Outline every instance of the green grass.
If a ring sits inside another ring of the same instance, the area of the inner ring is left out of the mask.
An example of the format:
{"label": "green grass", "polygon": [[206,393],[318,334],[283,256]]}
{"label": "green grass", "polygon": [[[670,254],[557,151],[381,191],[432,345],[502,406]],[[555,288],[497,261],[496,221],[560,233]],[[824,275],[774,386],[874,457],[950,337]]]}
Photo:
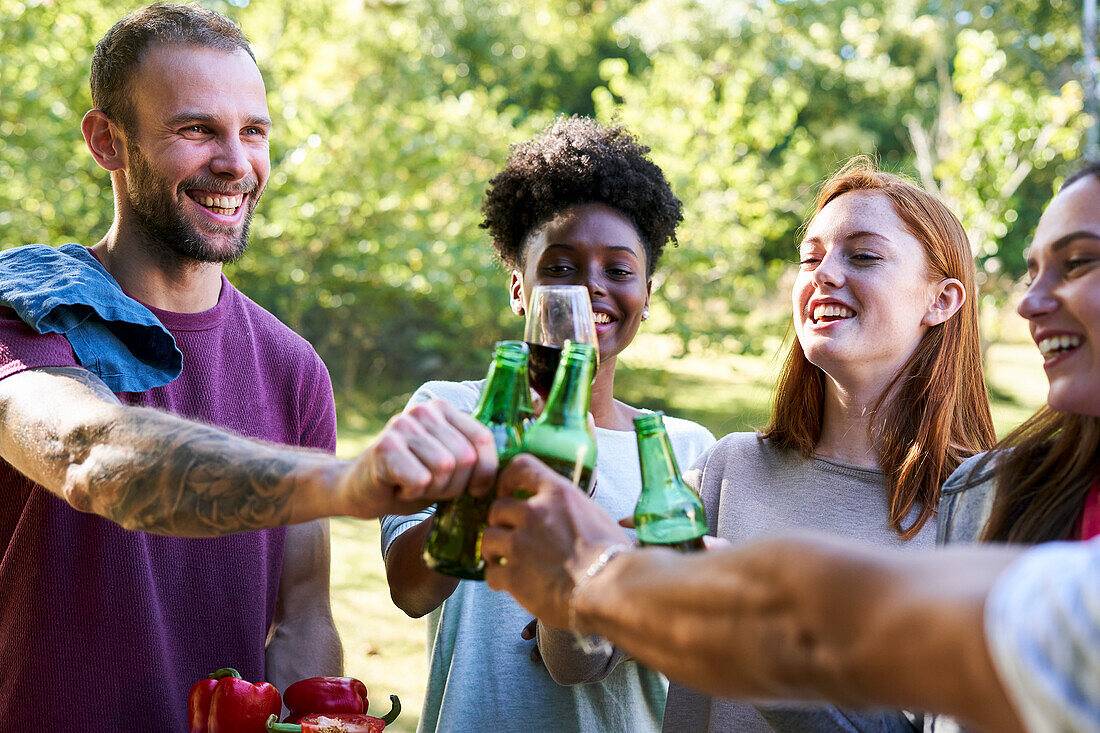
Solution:
{"label": "green grass", "polygon": [[[332,521],[332,595],[335,618],[345,645],[346,673],[364,680],[371,695],[371,712],[378,715],[388,710],[388,694],[400,695],[404,712],[389,729],[414,732],[419,716],[427,673],[425,621],[409,619],[391,603],[380,557],[379,523],[339,519]],[[643,343],[636,343],[620,363],[615,393],[629,403],[699,421],[717,436],[761,426],[768,416],[771,387],[779,367],[779,358],[731,355],[707,352],[676,359],[674,344],[658,337],[647,337]],[[1000,435],[1032,413],[1045,397],[1046,383],[1034,345],[1022,343],[993,344],[988,351],[988,376],[994,419]],[[355,425],[342,424],[338,453],[349,458],[364,449],[385,419],[362,419]]]}
{"label": "green grass", "polygon": [[397,694],[402,702],[402,713],[387,730],[415,731],[423,701],[424,687],[427,672],[425,650],[425,621],[409,618],[390,601],[380,549],[380,526],[378,522],[341,518],[332,520],[332,582],[331,593],[334,616],[344,645],[345,674],[361,679],[367,685],[371,714],[380,716],[389,710],[388,695]]}
{"label": "green grass", "polygon": [[998,435],[1002,437],[1034,412],[1045,400],[1047,383],[1042,367],[1042,360],[1034,344],[1029,342],[997,344],[991,345],[986,356],[990,367],[987,374],[987,386],[991,395],[991,410]]}

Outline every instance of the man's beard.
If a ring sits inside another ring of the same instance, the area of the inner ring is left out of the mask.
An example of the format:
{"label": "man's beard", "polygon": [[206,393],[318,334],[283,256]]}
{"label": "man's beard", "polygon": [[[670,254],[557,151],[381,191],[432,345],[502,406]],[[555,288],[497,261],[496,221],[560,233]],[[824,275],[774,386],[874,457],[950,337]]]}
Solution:
{"label": "man's beard", "polygon": [[184,259],[210,263],[228,263],[237,260],[247,248],[251,219],[258,198],[256,177],[251,174],[242,182],[230,187],[214,179],[188,179],[177,188],[179,199],[186,197],[186,189],[197,189],[227,194],[250,193],[243,205],[247,207],[239,233],[234,234],[234,228],[207,223],[204,228],[212,234],[233,235],[228,247],[218,248],[212,245],[202,231],[186,219],[180,208],[180,201],[172,199],[170,184],[159,177],[148,160],[136,144],[128,144],[127,150],[130,161],[127,181],[130,206],[136,223],[148,242]]}

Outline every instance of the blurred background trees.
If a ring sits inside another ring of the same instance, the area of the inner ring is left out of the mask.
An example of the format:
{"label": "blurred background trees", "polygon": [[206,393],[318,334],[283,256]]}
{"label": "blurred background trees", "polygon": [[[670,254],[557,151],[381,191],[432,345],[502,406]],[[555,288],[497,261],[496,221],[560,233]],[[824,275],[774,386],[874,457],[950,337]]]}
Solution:
{"label": "blurred background trees", "polygon": [[[257,49],[274,121],[272,178],[254,222],[253,245],[229,274],[238,286],[313,341],[329,366],[342,407],[399,409],[405,394],[425,379],[479,376],[493,340],[520,332],[506,300],[507,273],[496,264],[478,211],[486,183],[507,156],[509,145],[531,136],[556,115],[580,113],[623,122],[650,146],[686,207],[679,248],[668,250],[656,283],[656,324],[677,338],[681,351],[706,342],[749,353],[773,349],[783,335],[787,304],[780,280],[792,270],[800,224],[822,179],[855,153],[875,154],[887,169],[906,173],[943,196],[968,228],[981,273],[983,304],[993,309],[1009,300],[1023,268],[1023,253],[1043,205],[1082,152],[1084,129],[1079,5],[1063,0],[981,4],[956,0],[771,0],[341,0],[327,4],[297,0],[210,0],[203,3],[239,20]],[[98,240],[112,215],[109,180],[84,150],[78,122],[90,103],[86,82],[93,43],[130,7],[103,0],[4,0],[0,5],[0,246]]]}

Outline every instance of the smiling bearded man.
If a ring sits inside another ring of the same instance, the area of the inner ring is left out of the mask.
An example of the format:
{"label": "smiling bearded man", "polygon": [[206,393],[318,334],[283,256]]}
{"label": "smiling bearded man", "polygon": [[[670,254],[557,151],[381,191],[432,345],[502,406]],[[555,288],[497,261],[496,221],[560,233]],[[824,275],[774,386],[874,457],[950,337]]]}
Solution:
{"label": "smiling bearded man", "polygon": [[129,205],[137,228],[150,246],[174,253],[186,260],[211,263],[230,263],[236,261],[247,248],[252,215],[262,191],[255,176],[250,174],[236,185],[225,184],[214,179],[196,179],[187,181],[175,190],[183,192],[201,190],[206,196],[188,196],[216,213],[232,216],[242,205],[245,193],[255,193],[249,198],[240,228],[211,222],[203,227],[211,233],[226,235],[234,245],[222,251],[211,247],[201,231],[183,215],[170,194],[171,184],[161,178],[150,161],[135,142],[127,141],[126,148],[130,163],[128,179]]}
{"label": "smiling bearded man", "polygon": [[[92,708],[103,730],[185,730],[188,687],[217,668],[232,666],[250,681],[269,680],[281,688],[301,677],[341,674],[341,647],[330,615],[328,593],[329,547],[326,520],[307,521],[287,529],[274,525],[290,523],[276,480],[257,476],[257,459],[231,455],[231,437],[201,438],[188,423],[165,429],[144,425],[125,450],[106,443],[137,415],[85,434],[78,470],[92,488],[109,478],[93,459],[101,453],[135,451],[134,461],[106,472],[134,477],[130,491],[68,503],[44,487],[54,470],[39,474],[5,441],[0,480],[9,498],[0,507],[0,664],[8,678],[0,687],[0,728],[8,729],[31,708],[43,730],[68,730]],[[335,411],[328,371],[310,345],[234,288],[221,272],[221,264],[238,258],[247,247],[249,222],[270,171],[268,140],[270,125],[263,80],[243,33],[223,16],[194,7],[156,4],[122,19],[98,44],[90,67],[94,108],[83,117],[82,132],[95,161],[111,174],[116,216],[108,233],[93,247],[38,248],[78,281],[100,283],[54,293],[66,304],[103,314],[140,309],[154,327],[170,332],[182,357],[182,372],[173,382],[150,389],[130,386],[87,362],[73,361],[78,332],[35,334],[9,311],[0,310],[0,392],[22,397],[19,385],[50,370],[93,388],[103,401],[154,408],[257,440],[331,452],[335,444]],[[208,489],[213,497],[202,521],[190,523],[182,514]],[[65,386],[39,382],[35,399],[48,407]],[[273,501],[241,500],[240,485],[261,487]],[[177,507],[163,522],[152,512],[162,497]],[[74,398],[60,412],[89,415],[89,404]],[[60,696],[41,687],[43,674],[65,693]],[[207,442],[231,460],[210,460]],[[252,477],[238,482],[228,462]],[[268,467],[291,465],[267,458]],[[21,432],[4,422],[5,434]]]}

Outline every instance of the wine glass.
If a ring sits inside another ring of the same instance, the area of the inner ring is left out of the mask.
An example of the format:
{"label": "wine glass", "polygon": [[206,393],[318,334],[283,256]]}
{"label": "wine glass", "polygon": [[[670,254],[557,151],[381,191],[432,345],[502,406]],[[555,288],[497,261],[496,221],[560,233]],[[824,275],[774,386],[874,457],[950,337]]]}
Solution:
{"label": "wine glass", "polygon": [[592,345],[599,351],[594,320],[588,289],[582,286],[567,285],[538,286],[533,289],[527,308],[524,340],[530,348],[529,363],[529,377],[532,387],[544,401],[549,395],[565,341],[569,340]]}

